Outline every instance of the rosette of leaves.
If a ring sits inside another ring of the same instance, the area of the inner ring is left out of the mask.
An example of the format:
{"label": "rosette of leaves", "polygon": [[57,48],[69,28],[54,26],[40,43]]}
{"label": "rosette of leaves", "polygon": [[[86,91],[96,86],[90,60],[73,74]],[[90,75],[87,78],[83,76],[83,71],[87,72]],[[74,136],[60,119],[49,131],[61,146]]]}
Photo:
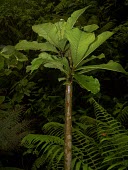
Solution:
{"label": "rosette of leaves", "polygon": [[[113,61],[112,60],[105,64],[95,65],[87,65],[91,60],[95,60],[105,58],[104,53],[97,56],[91,54],[103,43],[114,34],[108,31],[104,32],[97,36],[96,36],[94,32],[98,27],[96,24],[90,25],[84,27],[84,31],[73,27],[78,18],[88,7],[79,10],[74,12],[71,16],[67,21],[61,20],[55,24],[51,23],[46,23],[38,25],[34,25],[32,28],[34,32],[36,32],[39,36],[44,38],[47,41],[44,43],[38,43],[37,41],[29,42],[25,40],[20,41],[15,47],[18,50],[40,50],[41,52],[38,58],[36,58],[32,61],[30,66],[27,67],[27,71],[31,71],[32,72],[37,69],[42,65],[45,67],[58,69],[65,74],[65,77],[67,77],[72,69],[72,75],[75,81],[77,81],[80,85],[80,86],[93,93],[97,93],[100,89],[100,85],[98,79],[94,78],[91,76],[84,75],[95,70],[101,70],[99,69],[110,70],[120,72],[127,74],[120,64]],[[72,65],[69,65],[70,58],[72,58]]]}

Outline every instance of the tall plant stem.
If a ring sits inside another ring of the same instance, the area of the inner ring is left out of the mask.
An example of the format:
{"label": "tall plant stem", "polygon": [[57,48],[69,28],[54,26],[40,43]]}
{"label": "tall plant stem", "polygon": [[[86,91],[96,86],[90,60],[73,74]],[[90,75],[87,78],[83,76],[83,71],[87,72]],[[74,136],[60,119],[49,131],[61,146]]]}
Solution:
{"label": "tall plant stem", "polygon": [[65,101],[65,139],[64,144],[65,142],[64,149],[64,170],[71,170],[72,153],[72,81],[68,81],[66,85]]}

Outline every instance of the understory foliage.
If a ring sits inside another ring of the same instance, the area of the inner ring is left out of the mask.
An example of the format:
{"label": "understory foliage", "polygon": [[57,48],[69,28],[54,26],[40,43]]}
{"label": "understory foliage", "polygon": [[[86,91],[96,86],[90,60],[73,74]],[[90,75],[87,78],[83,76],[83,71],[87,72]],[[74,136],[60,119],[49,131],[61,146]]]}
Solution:
{"label": "understory foliage", "polygon": [[28,134],[33,132],[30,129],[31,125],[33,121],[34,120],[26,120],[22,118],[23,107],[19,109],[11,110],[12,109],[5,111],[0,110],[0,115],[4,114],[5,115],[0,117],[0,152],[18,151],[20,148],[20,143],[23,137],[24,137]]}
{"label": "understory foliage", "polygon": [[[105,169],[110,170],[114,170],[118,169],[125,170],[128,168],[128,134],[126,129],[115,119],[100,105],[92,98],[90,100],[91,105],[94,107],[94,111],[96,119],[84,115],[80,117],[78,122],[74,122],[73,133],[73,150],[72,169],[75,170],[85,169],[92,170],[103,170]],[[37,158],[34,163],[32,169],[33,170],[40,168],[43,164],[47,162],[47,169],[63,169],[63,158],[64,152],[63,154],[64,136],[64,125],[56,122],[51,122],[46,124],[42,128],[44,135],[38,134],[30,134],[25,137],[22,141],[22,145],[28,149],[25,154],[29,153],[36,154]]]}

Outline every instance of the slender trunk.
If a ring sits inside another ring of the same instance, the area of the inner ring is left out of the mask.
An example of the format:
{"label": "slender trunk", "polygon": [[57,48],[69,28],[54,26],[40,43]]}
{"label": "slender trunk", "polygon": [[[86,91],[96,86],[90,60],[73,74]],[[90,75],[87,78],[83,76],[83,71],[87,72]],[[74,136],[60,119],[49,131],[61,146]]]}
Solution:
{"label": "slender trunk", "polygon": [[64,169],[67,170],[71,170],[72,153],[72,81],[68,81],[70,82],[67,82],[66,86],[65,101],[65,139],[64,144],[65,142],[64,151]]}

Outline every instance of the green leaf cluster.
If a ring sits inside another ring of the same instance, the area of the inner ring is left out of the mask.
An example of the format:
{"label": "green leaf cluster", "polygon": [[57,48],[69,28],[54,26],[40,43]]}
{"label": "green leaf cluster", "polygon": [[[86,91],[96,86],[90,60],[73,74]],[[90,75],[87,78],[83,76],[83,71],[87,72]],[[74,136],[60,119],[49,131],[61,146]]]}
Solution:
{"label": "green leaf cluster", "polygon": [[66,22],[62,20],[54,24],[52,23],[46,23],[38,25],[34,25],[32,28],[34,32],[35,32],[41,37],[47,41],[44,43],[32,42],[28,42],[24,40],[18,43],[15,48],[19,50],[40,50],[41,52],[38,58],[36,58],[31,62],[31,66],[27,66],[27,71],[31,70],[32,72],[37,69],[42,65],[45,67],[58,69],[65,74],[66,78],[72,76],[80,86],[93,93],[98,93],[100,89],[100,85],[99,80],[92,77],[82,75],[89,72],[100,69],[110,70],[120,72],[127,74],[126,72],[120,64],[113,61],[108,62],[107,64],[93,65],[87,65],[89,61],[96,59],[100,59],[106,56],[103,55],[95,56],[91,54],[103,43],[110,37],[114,34],[108,31],[102,33],[96,36],[94,32],[99,27],[94,24],[87,26],[85,26],[83,31],[78,28],[74,28],[74,25],[79,17],[83,12],[89,8],[89,6],[82,9],[76,11],[70,16]]}

